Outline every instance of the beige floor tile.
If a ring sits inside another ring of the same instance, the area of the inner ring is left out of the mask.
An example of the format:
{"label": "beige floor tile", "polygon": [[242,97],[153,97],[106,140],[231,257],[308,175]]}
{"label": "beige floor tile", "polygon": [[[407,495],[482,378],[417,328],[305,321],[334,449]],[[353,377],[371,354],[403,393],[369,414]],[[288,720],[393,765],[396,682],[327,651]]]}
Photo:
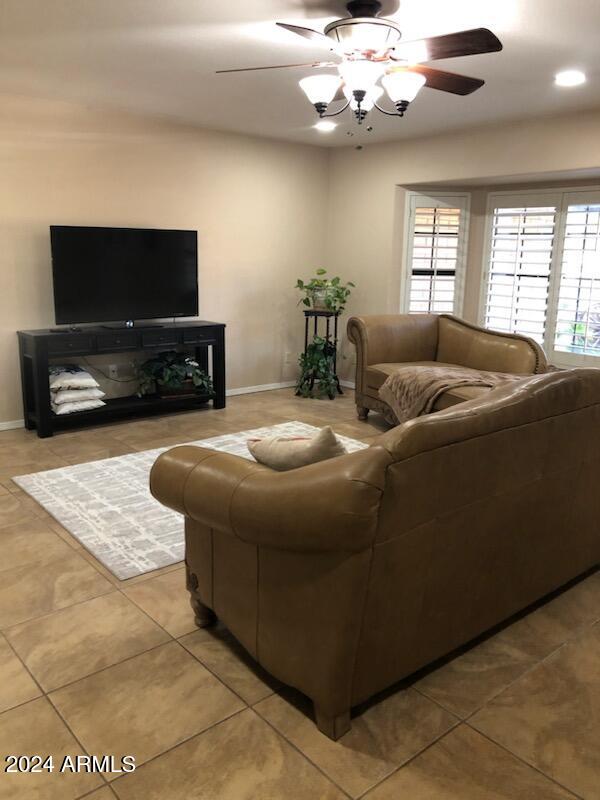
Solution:
{"label": "beige floor tile", "polygon": [[133,450],[106,431],[100,430],[64,434],[52,438],[49,447],[55,455],[73,464],[88,461],[93,461],[123,455]]}
{"label": "beige floor tile", "polygon": [[490,638],[468,650],[415,683],[415,687],[453,712],[464,718],[480,708],[538,662],[575,635],[585,625],[592,623],[600,617],[600,573],[596,573],[509,626]]}
{"label": "beige floor tile", "polygon": [[600,798],[600,623],[586,629],[575,639],[569,642],[524,676],[473,717],[470,724],[526,761],[532,764],[572,791],[590,800]]}
{"label": "beige floor tile", "polygon": [[183,568],[178,569],[129,587],[124,587],[123,590],[128,597],[154,619],[173,636],[177,638],[195,630],[194,615],[189,602],[189,594],[185,585],[185,572]]}
{"label": "beige floor tile", "polygon": [[113,785],[120,800],[216,800],[341,800],[345,796],[269,726],[248,709],[174,749],[131,774],[117,780]]}
{"label": "beige floor tile", "polygon": [[198,629],[193,633],[180,639],[180,643],[247,703],[252,705],[270,695],[280,686],[279,682],[265,672],[251,657],[226,629],[220,626]]}
{"label": "beige floor tile", "polygon": [[2,496],[10,493],[8,488],[0,484],[0,496]]}
{"label": "beige floor tile", "polygon": [[173,571],[181,570],[183,562],[179,562],[130,578],[123,580],[119,579],[89,552],[84,547],[80,547],[78,551],[82,558],[90,564],[115,587],[120,588],[127,588],[152,579],[161,575],[169,573]]}
{"label": "beige floor tile", "polygon": [[0,441],[0,468],[11,467],[18,467],[23,464],[33,463],[39,460],[52,460],[55,455],[51,450],[48,444],[36,438],[36,439],[20,442],[8,442],[4,436]]}
{"label": "beige floor tile", "polygon": [[113,586],[73,550],[58,558],[45,564],[33,563],[0,573],[3,579],[0,583],[0,628],[5,628],[40,616],[108,592]]}
{"label": "beige floor tile", "polygon": [[382,780],[401,764],[442,735],[458,722],[454,716],[413,690],[397,690],[352,718],[352,729],[335,743],[320,733],[314,722],[307,702],[295,693],[285,693],[295,704],[277,694],[255,705],[255,710],[268,721],[338,785],[353,797],[357,797]]}
{"label": "beige floor tile", "polygon": [[243,708],[243,703],[176,642],[171,642],[97,673],[48,695],[88,752],[134,755],[138,765],[159,754]]}
{"label": "beige floor tile", "polygon": [[50,528],[44,520],[36,518],[0,528],[0,545],[1,551],[0,572],[34,563],[42,564],[52,561],[72,552],[68,545],[54,532]]}
{"label": "beige floor tile", "polygon": [[5,634],[21,658],[46,692],[59,687],[156,646],[169,640],[168,635],[119,592],[113,592],[8,629]]}
{"label": "beige floor tile", "polygon": [[365,800],[448,800],[575,800],[574,796],[472,730],[462,724],[366,795]]}
{"label": "beige floor tile", "polygon": [[110,787],[106,786],[102,788],[94,791],[90,794],[86,795],[82,800],[115,800],[116,796]]}
{"label": "beige floor tile", "polygon": [[0,636],[0,712],[29,701],[41,695],[41,691],[19,659],[15,654],[4,637]]}
{"label": "beige floor tile", "polygon": [[0,529],[36,518],[31,509],[23,499],[22,493],[10,493],[0,496]]}
{"label": "beige floor tile", "polygon": [[0,800],[73,800],[103,783],[102,775],[90,773],[59,772],[64,756],[84,755],[82,749],[46,698],[40,698],[0,715],[0,752],[4,763],[4,757],[9,754],[53,756],[55,770],[51,773],[44,771],[40,773],[2,774],[0,782]]}

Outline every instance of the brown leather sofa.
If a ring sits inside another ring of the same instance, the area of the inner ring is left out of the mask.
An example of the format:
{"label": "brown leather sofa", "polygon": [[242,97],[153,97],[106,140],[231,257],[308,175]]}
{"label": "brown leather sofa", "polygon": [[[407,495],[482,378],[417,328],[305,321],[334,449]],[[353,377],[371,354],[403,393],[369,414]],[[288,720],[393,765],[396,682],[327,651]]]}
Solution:
{"label": "brown leather sofa", "polygon": [[600,562],[600,449],[597,442],[600,425],[600,370],[582,369],[533,376],[441,412],[414,419],[385,433],[369,449],[287,472],[276,472],[247,459],[192,446],[177,447],[159,456],[151,473],[151,491],[161,502],[185,515],[187,580],[198,625],[210,624],[218,616],[247,650],[270,673],[313,699],[319,729],[336,740],[350,727],[350,708],[485,631]]}
{"label": "brown leather sofa", "polygon": [[[398,423],[392,410],[379,396],[379,388],[396,369],[407,364],[459,366],[488,371],[519,374],[532,374],[545,372],[547,364],[543,350],[534,340],[521,335],[495,332],[472,325],[452,315],[416,314],[356,316],[349,320],[347,330],[349,339],[356,345],[356,402],[359,419],[366,419],[370,409],[380,412],[392,424]],[[433,411],[438,411],[485,394],[490,388],[475,386],[462,386],[446,391],[438,400]]]}

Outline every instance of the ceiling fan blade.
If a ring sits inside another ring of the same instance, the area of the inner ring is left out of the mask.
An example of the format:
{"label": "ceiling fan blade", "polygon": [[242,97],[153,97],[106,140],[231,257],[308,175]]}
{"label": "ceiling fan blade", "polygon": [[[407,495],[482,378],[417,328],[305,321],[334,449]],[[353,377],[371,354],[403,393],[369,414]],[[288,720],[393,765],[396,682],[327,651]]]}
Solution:
{"label": "ceiling fan blade", "polygon": [[315,42],[326,46],[331,49],[333,44],[331,40],[322,33],[308,28],[285,23],[277,22],[276,25],[298,35]]}
{"label": "ceiling fan blade", "polygon": [[402,42],[394,48],[394,58],[400,60],[404,58],[410,61],[413,54],[418,54],[418,61],[427,61],[502,51],[503,46],[499,39],[489,30],[485,28],[477,28],[440,36],[427,38],[411,42]]}
{"label": "ceiling fan blade", "polygon": [[261,66],[256,67],[227,69],[217,70],[215,74],[234,73],[238,72],[255,71],[287,68],[304,67],[310,67],[314,68],[325,67],[332,67],[338,65],[333,62],[313,62],[311,63],[298,63],[294,64]]}
{"label": "ceiling fan blade", "polygon": [[470,94],[483,86],[486,81],[483,80],[439,70],[424,66],[420,65],[409,68],[409,71],[419,73],[425,77],[427,87],[462,96]]}

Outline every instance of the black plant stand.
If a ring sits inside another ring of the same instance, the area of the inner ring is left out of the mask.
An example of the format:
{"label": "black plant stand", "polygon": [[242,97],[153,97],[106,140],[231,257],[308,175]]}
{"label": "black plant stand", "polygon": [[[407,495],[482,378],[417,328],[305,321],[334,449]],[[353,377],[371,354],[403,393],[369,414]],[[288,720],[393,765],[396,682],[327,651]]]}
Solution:
{"label": "black plant stand", "polygon": [[[334,346],[333,362],[337,391],[341,396],[343,393],[337,373],[338,321],[341,312],[334,312],[326,310],[309,309],[304,311],[305,321],[305,343],[304,352],[306,356],[309,342],[309,334],[310,320],[313,319],[313,337],[319,335],[319,319],[324,318],[326,323],[325,334],[325,340]],[[331,321],[333,318],[333,338],[332,340]],[[311,391],[313,386],[311,382]]]}

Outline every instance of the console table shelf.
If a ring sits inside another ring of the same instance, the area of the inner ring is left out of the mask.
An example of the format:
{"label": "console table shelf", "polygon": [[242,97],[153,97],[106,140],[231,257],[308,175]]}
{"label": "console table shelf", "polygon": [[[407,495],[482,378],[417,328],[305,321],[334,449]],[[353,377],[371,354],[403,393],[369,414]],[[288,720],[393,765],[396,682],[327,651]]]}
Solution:
{"label": "console table shelf", "polygon": [[[116,332],[109,332],[103,328],[83,328],[77,331],[62,331],[40,330],[18,331],[25,426],[29,429],[36,429],[40,438],[51,436],[56,431],[103,423],[125,418],[195,409],[212,400],[214,408],[225,408],[225,324],[211,322],[168,324],[159,328],[137,328]],[[50,359],[76,361],[76,357],[132,351],[145,351],[154,352],[179,347],[191,349],[202,370],[209,371],[209,346],[212,350],[212,375],[215,394],[164,398],[148,396],[140,398],[136,396],[108,399],[102,408],[58,416],[51,411],[48,369]]]}

